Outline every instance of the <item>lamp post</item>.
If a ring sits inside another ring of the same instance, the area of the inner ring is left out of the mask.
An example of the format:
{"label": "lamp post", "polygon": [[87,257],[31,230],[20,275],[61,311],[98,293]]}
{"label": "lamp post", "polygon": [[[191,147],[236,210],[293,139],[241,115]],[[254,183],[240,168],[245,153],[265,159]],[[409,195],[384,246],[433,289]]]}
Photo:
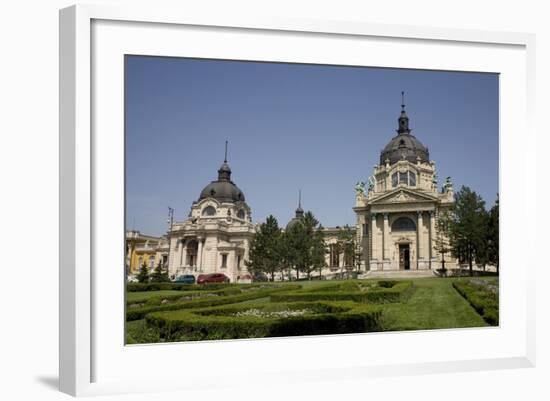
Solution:
{"label": "lamp post", "polygon": [[167,222],[169,225],[168,241],[169,247],[168,251],[167,268],[166,266],[167,272],[168,277],[170,273],[169,269],[170,265],[171,244],[171,240],[170,236],[172,231],[173,225],[174,208],[168,207],[168,218]]}

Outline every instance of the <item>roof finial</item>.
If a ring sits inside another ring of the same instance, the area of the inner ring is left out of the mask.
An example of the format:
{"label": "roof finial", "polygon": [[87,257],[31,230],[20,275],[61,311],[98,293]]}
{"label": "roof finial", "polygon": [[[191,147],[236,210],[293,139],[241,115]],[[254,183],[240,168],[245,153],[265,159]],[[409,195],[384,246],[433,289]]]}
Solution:
{"label": "roof finial", "polygon": [[228,146],[228,142],[226,139],[225,144],[225,152],[224,163],[227,163],[227,152]]}
{"label": "roof finial", "polygon": [[403,112],[405,108],[404,94],[404,91],[401,92],[402,98],[402,103],[401,105]]}
{"label": "roof finial", "polygon": [[299,208],[301,208],[301,189],[299,189]]}

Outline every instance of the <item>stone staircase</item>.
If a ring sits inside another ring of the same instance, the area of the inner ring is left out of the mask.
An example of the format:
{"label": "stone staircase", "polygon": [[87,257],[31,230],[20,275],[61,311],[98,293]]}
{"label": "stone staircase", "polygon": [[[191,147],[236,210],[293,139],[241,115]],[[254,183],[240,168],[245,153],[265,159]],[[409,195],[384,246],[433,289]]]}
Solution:
{"label": "stone staircase", "polygon": [[360,275],[358,278],[364,279],[379,278],[413,278],[432,277],[436,277],[436,276],[433,270],[382,270],[380,271],[369,271]]}

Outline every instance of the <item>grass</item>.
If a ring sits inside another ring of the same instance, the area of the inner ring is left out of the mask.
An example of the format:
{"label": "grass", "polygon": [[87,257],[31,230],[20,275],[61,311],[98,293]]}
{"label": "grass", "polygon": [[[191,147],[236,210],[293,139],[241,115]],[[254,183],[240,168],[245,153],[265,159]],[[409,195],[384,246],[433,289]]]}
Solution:
{"label": "grass", "polygon": [[448,278],[419,278],[413,280],[416,289],[406,303],[385,304],[383,308],[384,312],[384,330],[390,331],[452,328],[475,327],[482,327],[488,325],[483,319],[459,293],[451,285],[458,279]]}

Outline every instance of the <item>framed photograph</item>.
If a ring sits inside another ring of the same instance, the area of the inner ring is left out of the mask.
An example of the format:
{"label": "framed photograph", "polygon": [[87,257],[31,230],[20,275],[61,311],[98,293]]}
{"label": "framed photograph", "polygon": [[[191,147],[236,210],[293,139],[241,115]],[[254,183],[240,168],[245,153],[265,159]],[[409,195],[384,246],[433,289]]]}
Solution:
{"label": "framed photograph", "polygon": [[250,20],[143,9],[116,9],[100,6],[74,6],[60,11],[60,389],[73,395],[200,389],[206,384],[220,387],[244,385],[243,378],[267,385],[275,381],[308,381],[366,377],[535,366],[533,258],[528,233],[533,231],[536,211],[525,188],[535,188],[532,121],[534,36],[524,34],[378,25],[356,22],[258,18]]}

